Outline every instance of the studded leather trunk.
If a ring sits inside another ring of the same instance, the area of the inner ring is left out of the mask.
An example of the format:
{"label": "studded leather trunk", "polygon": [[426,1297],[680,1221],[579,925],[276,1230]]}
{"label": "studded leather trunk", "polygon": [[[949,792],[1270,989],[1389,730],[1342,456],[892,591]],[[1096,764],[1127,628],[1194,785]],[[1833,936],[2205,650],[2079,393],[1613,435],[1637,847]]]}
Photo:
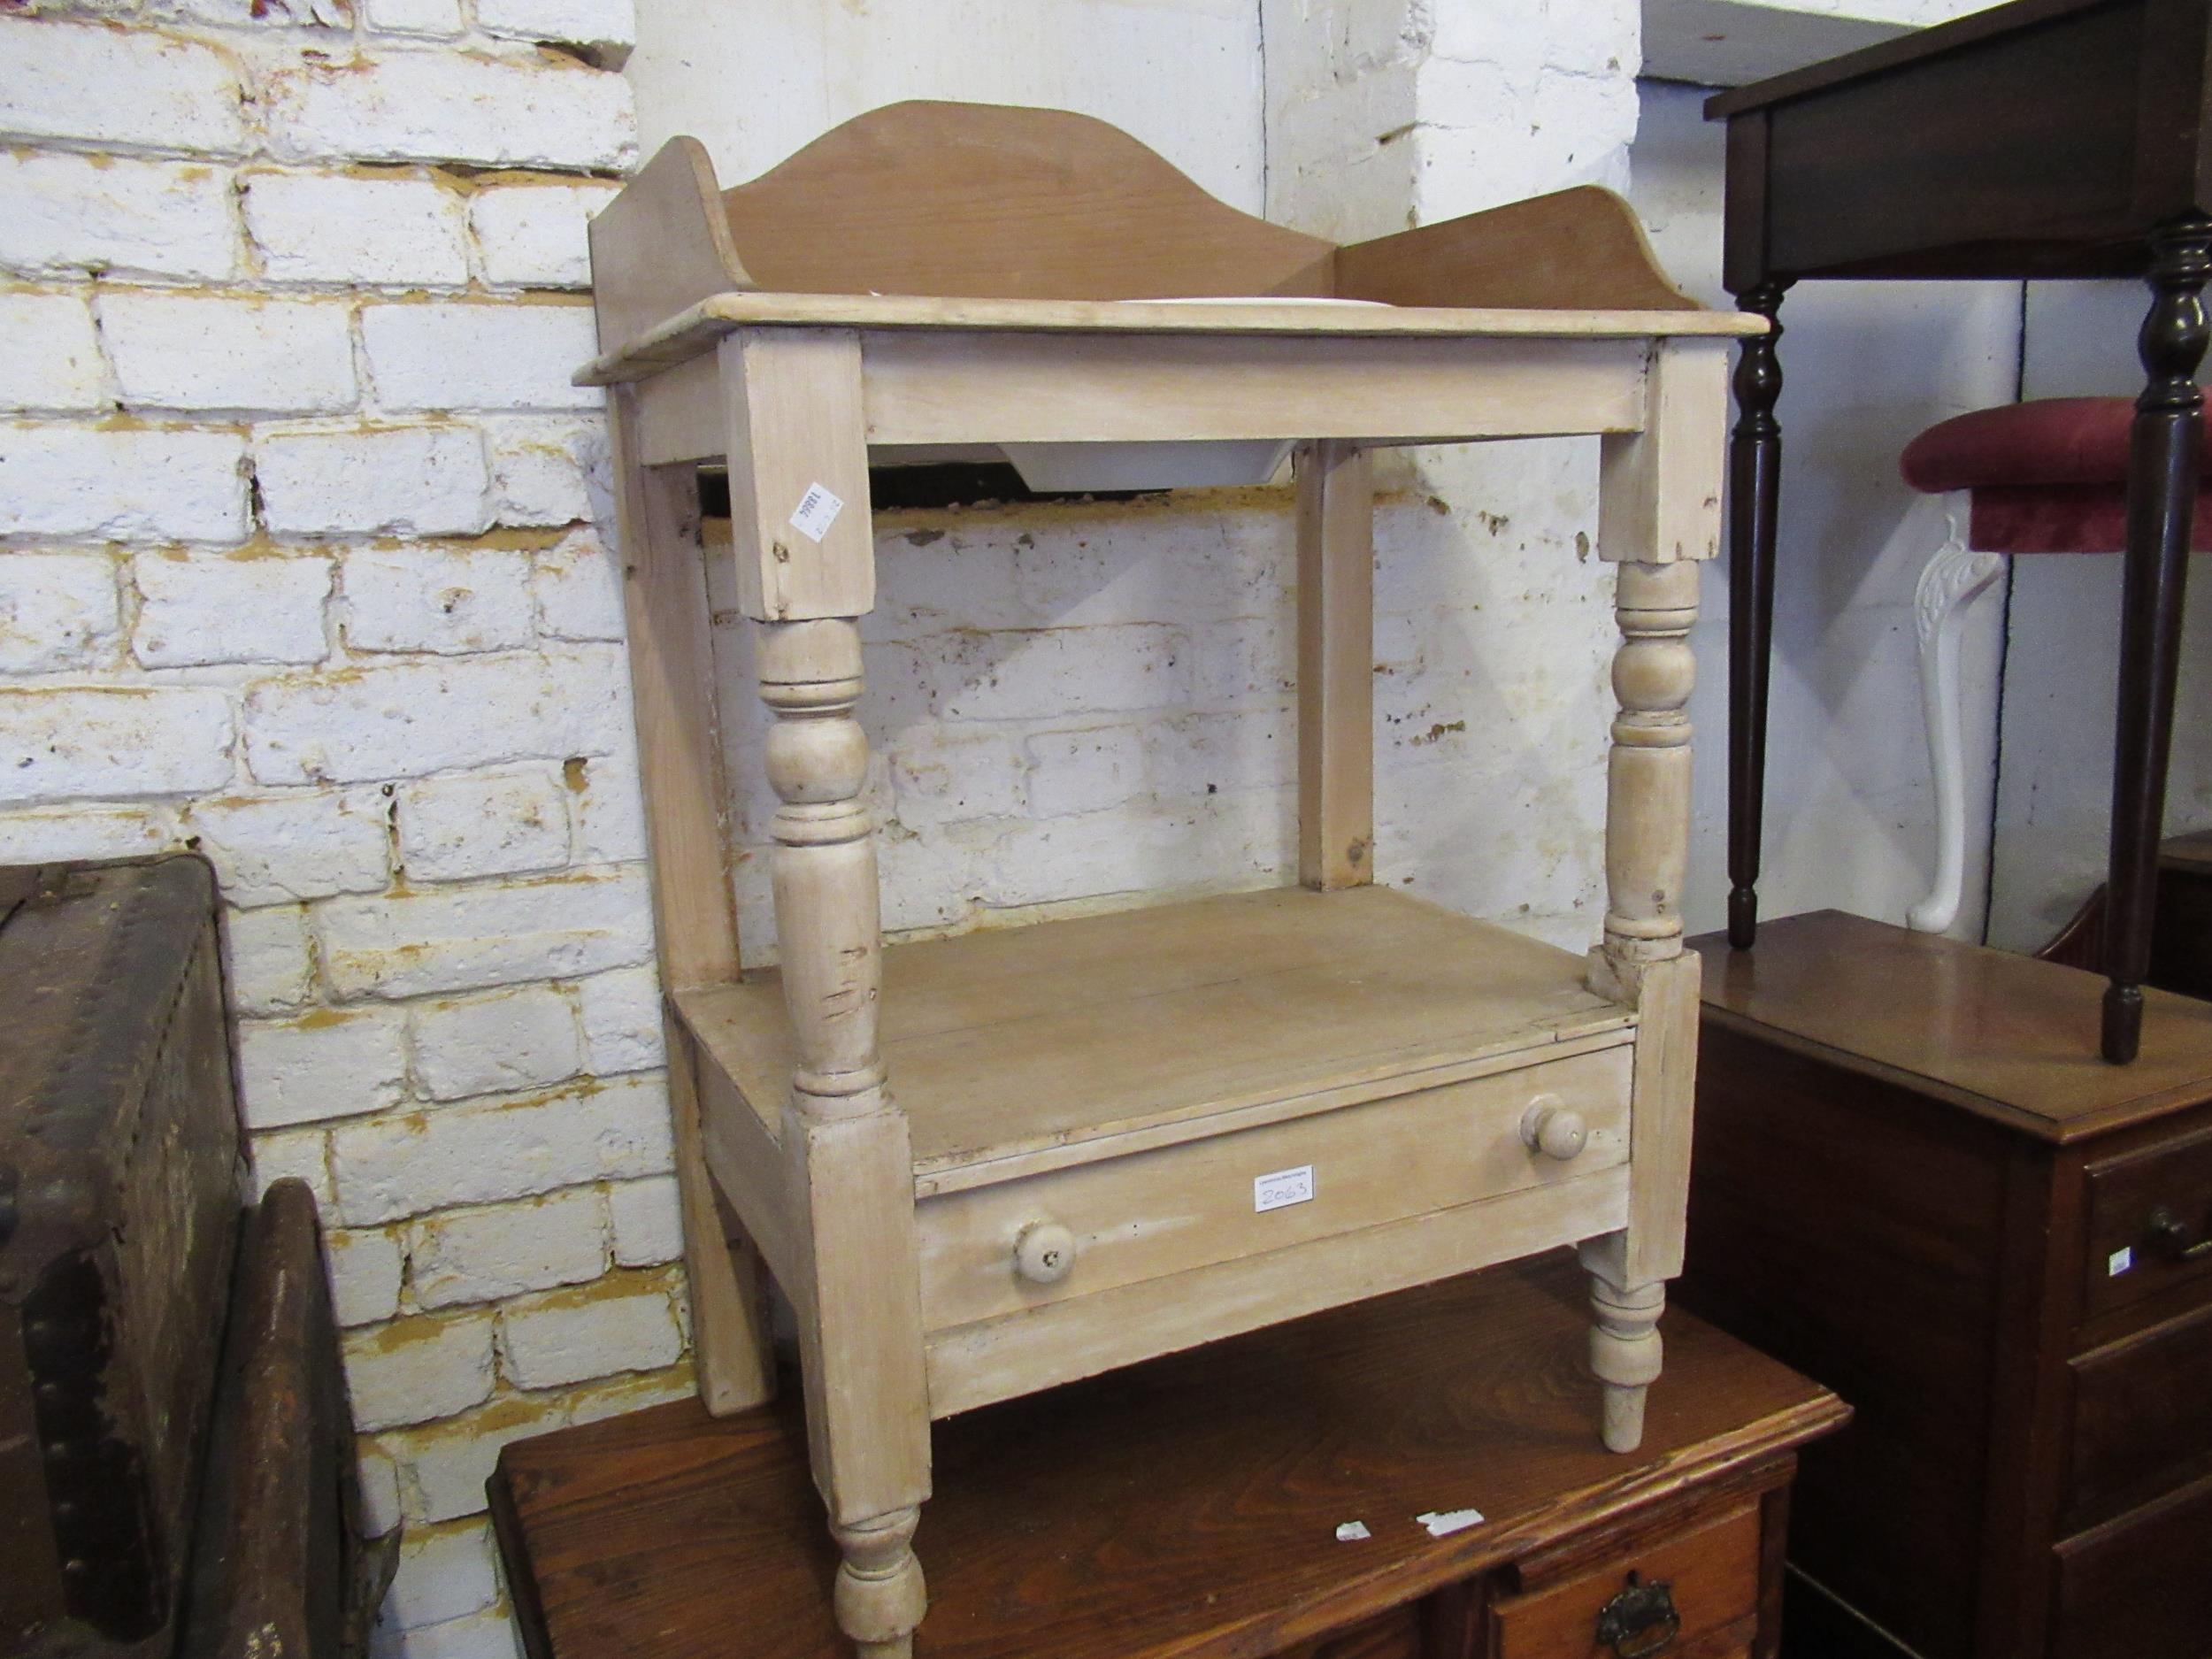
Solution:
{"label": "studded leather trunk", "polygon": [[0,1655],[151,1655],[173,1646],[227,1308],[241,1201],[242,1160],[221,997],[212,874],[196,856],[144,863],[0,870]]}

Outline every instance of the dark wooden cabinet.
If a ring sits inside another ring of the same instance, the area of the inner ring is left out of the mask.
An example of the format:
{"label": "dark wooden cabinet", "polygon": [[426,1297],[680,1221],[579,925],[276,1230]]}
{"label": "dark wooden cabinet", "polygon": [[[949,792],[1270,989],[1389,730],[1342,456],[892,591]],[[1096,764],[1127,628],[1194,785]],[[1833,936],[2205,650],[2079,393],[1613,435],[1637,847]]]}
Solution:
{"label": "dark wooden cabinet", "polygon": [[[1586,1432],[1594,1397],[1581,1279],[1571,1258],[1555,1255],[1365,1302],[950,1419],[941,1438],[929,1510],[932,1609],[914,1640],[924,1659],[1581,1659],[1649,1651],[1678,1659],[1773,1659],[1778,1634],[1781,1550],[1795,1449],[1846,1415],[1834,1396],[1689,1316],[1666,1315],[1667,1371],[1650,1393],[1645,1446],[1631,1456],[1606,1453]],[[507,1446],[490,1489],[503,1556],[532,1659],[680,1659],[736,1647],[749,1659],[840,1659],[798,1413],[772,1407],[718,1420],[684,1402]],[[1416,1517],[1472,1505],[1483,1520],[1433,1539]],[[1356,1519],[1372,1536],[1340,1542],[1336,1527]]]}
{"label": "dark wooden cabinet", "polygon": [[2142,1059],[2121,1068],[2094,1057],[2102,984],[2082,972],[1826,911],[1765,924],[1750,952],[1708,939],[1685,1304],[1831,1386],[1855,1408],[1851,1427],[1804,1454],[1790,1557],[1810,1587],[1855,1611],[1869,1653],[1889,1651],[1866,1628],[1886,1631],[1927,1659],[2202,1658],[2212,1644],[2212,1252],[2193,1248],[2212,1233],[2212,1004],[2149,992]]}

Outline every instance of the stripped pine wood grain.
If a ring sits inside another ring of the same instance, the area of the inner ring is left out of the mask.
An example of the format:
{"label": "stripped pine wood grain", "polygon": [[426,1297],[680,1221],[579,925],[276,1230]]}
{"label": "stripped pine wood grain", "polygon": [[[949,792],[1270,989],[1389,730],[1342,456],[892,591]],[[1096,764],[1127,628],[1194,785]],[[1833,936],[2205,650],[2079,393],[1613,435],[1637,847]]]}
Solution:
{"label": "stripped pine wood grain", "polygon": [[1371,468],[1366,453],[1340,441],[1304,443],[1296,452],[1300,879],[1309,888],[1331,889],[1363,884],[1371,879],[1373,853],[1373,491]]}
{"label": "stripped pine wood grain", "polygon": [[[1584,987],[1582,964],[1570,954],[1385,888],[1326,894],[1272,890],[895,946],[885,953],[883,1050],[915,1132],[917,1171],[942,1191],[956,1170],[992,1165],[1010,1175],[1035,1166],[1007,1161],[1096,1142],[1093,1156],[1120,1149],[1102,1142],[1166,1124],[1202,1134],[1211,1115],[1314,1095],[1313,1110],[1448,1079],[1431,1073],[1494,1056],[1525,1065],[1577,1039],[1627,1040],[1631,1013]],[[790,1063],[775,970],[732,986],[684,992],[678,1002],[691,1030],[741,1094],[776,1112]]]}
{"label": "stripped pine wood grain", "polygon": [[[695,145],[664,150],[594,233],[603,354],[579,379],[617,386],[626,549],[678,548],[676,484],[694,462],[728,458],[738,608],[752,620],[765,738],[778,969],[741,977],[728,899],[727,782],[716,772],[703,587],[695,567],[633,618],[664,978],[681,1027],[671,1046],[688,1242],[709,1312],[744,1304],[752,1245],[724,1248],[723,1201],[772,1262],[799,1333],[814,1471],[836,1546],[835,1616],[864,1659],[907,1659],[928,1598],[912,1543],[930,1485],[931,1419],[1482,1263],[1578,1243],[1589,1276],[1604,1445],[1634,1449],[1660,1363],[1665,1273],[1678,1263],[1696,978],[1680,943],[1696,565],[1713,552],[1724,349],[1763,319],[1699,311],[1667,285],[1623,204],[1582,190],[1345,250],[1234,214],[1121,134],[1078,116],[921,104],[865,116],[764,178],[720,196]],[[875,602],[869,447],[1245,439],[1301,441],[1302,875],[1311,886],[884,949],[864,736],[859,622]],[[1619,588],[1603,937],[1591,962],[1365,883],[1372,862],[1371,444],[1602,434],[1601,534]],[[704,1321],[709,1385],[730,1395],[741,1319]],[[1256,1164],[1280,1161],[1287,1195],[1264,1203]],[[1420,303],[1314,303],[1363,290]]]}

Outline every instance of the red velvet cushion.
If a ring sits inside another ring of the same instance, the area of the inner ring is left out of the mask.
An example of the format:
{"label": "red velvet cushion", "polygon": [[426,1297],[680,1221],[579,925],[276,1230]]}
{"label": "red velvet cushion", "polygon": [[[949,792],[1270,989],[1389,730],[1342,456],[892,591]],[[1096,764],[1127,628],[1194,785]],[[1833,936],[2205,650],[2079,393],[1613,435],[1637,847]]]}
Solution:
{"label": "red velvet cushion", "polygon": [[[1913,440],[1901,456],[1901,471],[1910,488],[1929,494],[1988,486],[2124,483],[2134,403],[2125,397],[2081,397],[2037,400],[1974,411],[1935,425]],[[2200,457],[2212,457],[2212,424],[2208,424]]]}
{"label": "red velvet cushion", "polygon": [[[1931,495],[1962,489],[1972,491],[1969,544],[1975,549],[2002,553],[2110,553],[2124,549],[2126,518],[2125,481],[2133,401],[2124,397],[2082,397],[2038,400],[1974,411],[1930,426],[1905,448],[1899,465],[1907,484]],[[2192,543],[2194,550],[2212,550],[2212,421],[2199,455],[2208,480],[2193,517]]]}

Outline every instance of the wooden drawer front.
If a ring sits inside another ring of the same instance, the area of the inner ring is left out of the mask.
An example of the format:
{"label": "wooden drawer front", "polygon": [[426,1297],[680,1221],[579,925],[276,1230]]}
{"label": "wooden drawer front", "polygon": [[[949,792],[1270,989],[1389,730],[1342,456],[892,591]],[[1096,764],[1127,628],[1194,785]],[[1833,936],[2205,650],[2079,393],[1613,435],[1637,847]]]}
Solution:
{"label": "wooden drawer front", "polygon": [[2194,1464],[2212,1454],[2212,1307],[2207,1307],[2072,1360],[2074,1397],[2070,1509],[2095,1508],[2164,1474],[2169,1481],[2196,1471]]}
{"label": "wooden drawer front", "polygon": [[1378,1616],[1333,1635],[1279,1651],[1273,1659],[1425,1659],[1428,1654],[1419,1615],[1418,1602]]}
{"label": "wooden drawer front", "polygon": [[[1625,1045],[1492,1076],[1003,1183],[926,1198],[918,1204],[925,1328],[936,1331],[1235,1258],[1240,1258],[1615,1167],[1626,1161],[1632,1049]],[[1580,1156],[1562,1163],[1531,1150],[1519,1137],[1524,1111],[1547,1094],[1583,1117],[1590,1133]],[[1075,1242],[1072,1269],[1056,1283],[1032,1283],[1016,1272],[1015,1246],[1025,1229],[1041,1225],[1064,1226]],[[1261,1210],[1255,1192],[1258,1178],[1310,1168],[1312,1198]]]}
{"label": "wooden drawer front", "polygon": [[1632,1585],[1665,1584],[1679,1624],[1678,1633],[1660,1652],[1673,1659],[1687,1655],[1731,1655],[1747,1649],[1756,1630],[1759,1606],[1761,1524],[1758,1506],[1751,1503],[1698,1527],[1557,1583],[1518,1595],[1501,1598],[1491,1605],[1491,1659],[1613,1659],[1616,1648],[1596,1634],[1606,1609]]}
{"label": "wooden drawer front", "polygon": [[2212,1237],[2212,1130],[2093,1164],[2087,1170],[2088,1254],[2084,1310],[2092,1317],[2184,1283],[2199,1282],[2212,1289],[2212,1250],[2184,1260],[2171,1241],[2162,1241],[2154,1233],[2154,1218],[2162,1213],[2184,1225],[2192,1242]]}
{"label": "wooden drawer front", "polygon": [[2058,1546],[2055,1630],[2049,1653],[2069,1659],[2202,1659],[2212,1648],[2212,1478],[2207,1478]]}

